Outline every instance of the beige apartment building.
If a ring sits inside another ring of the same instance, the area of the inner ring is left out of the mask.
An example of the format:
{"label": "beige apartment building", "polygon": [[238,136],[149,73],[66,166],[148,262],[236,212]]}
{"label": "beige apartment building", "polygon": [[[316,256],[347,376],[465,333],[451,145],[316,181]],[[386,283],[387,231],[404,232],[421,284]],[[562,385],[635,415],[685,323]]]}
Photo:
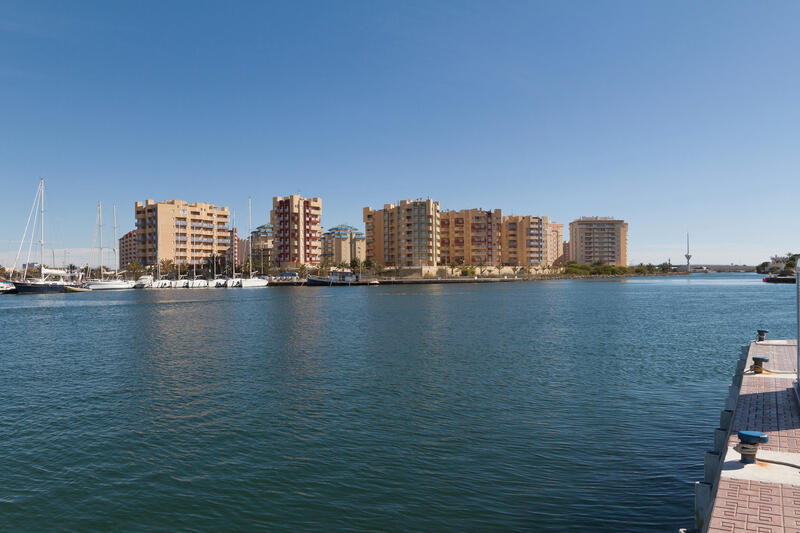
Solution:
{"label": "beige apartment building", "polygon": [[527,215],[508,215],[503,217],[502,232],[502,264],[514,266],[538,266],[546,263],[548,235],[548,217],[539,217]]}
{"label": "beige apartment building", "polygon": [[129,264],[134,261],[138,261],[136,234],[136,229],[135,229],[128,232],[118,240],[119,252],[119,260],[118,269],[124,269]]}
{"label": "beige apartment building", "polygon": [[356,228],[348,225],[339,225],[330,229],[322,235],[322,262],[328,265],[337,265],[341,263],[350,263],[353,258],[363,262],[366,258],[366,240],[364,234]]}
{"label": "beige apartment building", "polygon": [[502,210],[465,209],[457,211],[442,211],[440,215],[440,244],[439,263],[445,265],[455,264],[496,266],[502,263]]}
{"label": "beige apartment building", "polygon": [[271,224],[264,224],[259,226],[251,232],[251,236],[253,260],[254,265],[264,265],[264,270],[273,264],[274,260],[274,239],[273,228]]}
{"label": "beige apartment building", "polygon": [[604,217],[583,217],[570,223],[569,254],[569,260],[584,264],[599,262],[610,265],[621,266],[627,266],[627,239],[628,225],[625,221]]}
{"label": "beige apartment building", "polygon": [[564,254],[564,224],[549,222],[547,232],[549,239],[547,249],[546,263],[549,265],[558,264],[563,264],[566,260]]}
{"label": "beige apartment building", "polygon": [[189,203],[179,200],[157,202],[148,200],[135,203],[137,254],[139,262],[144,265],[154,265],[164,260],[170,260],[177,264],[192,264],[201,265],[213,256],[225,254],[231,245],[228,208],[205,203]]}
{"label": "beige apartment building", "polygon": [[384,266],[437,266],[439,259],[440,233],[440,210],[439,203],[430,199],[402,200],[397,204],[385,204],[383,209],[374,210],[368,206],[363,209],[363,218],[366,228],[366,259]]}
{"label": "beige apartment building", "polygon": [[301,265],[318,266],[321,260],[322,248],[321,242],[322,234],[321,220],[322,208],[322,200],[318,198],[303,198],[299,194],[286,197],[273,197],[273,207],[270,214],[270,219],[274,234],[273,247],[275,262],[280,267],[297,267]]}
{"label": "beige apartment building", "polygon": [[503,217],[502,234],[502,260],[503,264],[515,266],[550,266],[557,262],[563,253],[563,237],[564,225],[552,222],[545,216],[540,217],[528,215],[510,215]]}

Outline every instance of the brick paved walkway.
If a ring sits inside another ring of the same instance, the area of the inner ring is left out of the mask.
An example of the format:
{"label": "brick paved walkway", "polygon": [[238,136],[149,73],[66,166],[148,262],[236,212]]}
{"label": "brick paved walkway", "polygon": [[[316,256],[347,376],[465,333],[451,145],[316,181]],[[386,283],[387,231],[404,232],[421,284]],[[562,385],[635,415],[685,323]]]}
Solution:
{"label": "brick paved walkway", "polygon": [[[800,533],[800,468],[797,484],[786,484],[728,478],[724,469],[720,477],[708,529],[708,533],[737,532],[791,532]],[[738,441],[737,432],[741,430],[752,430],[761,431],[768,434],[769,440],[761,449],[798,454],[795,464],[800,464],[800,408],[795,397],[793,375],[753,375],[745,372],[738,396],[728,446],[733,447]],[[771,360],[763,366],[768,369],[786,371],[796,371],[796,344],[792,343],[751,343],[745,368],[751,367],[753,356],[767,355]],[[759,465],[749,465],[744,468],[759,468]]]}

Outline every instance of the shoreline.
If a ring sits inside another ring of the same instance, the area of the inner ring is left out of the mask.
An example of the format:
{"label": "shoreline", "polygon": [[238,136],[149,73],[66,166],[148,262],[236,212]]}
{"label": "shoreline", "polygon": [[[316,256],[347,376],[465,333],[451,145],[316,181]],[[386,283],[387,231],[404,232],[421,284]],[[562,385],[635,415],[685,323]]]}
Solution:
{"label": "shoreline", "polygon": [[555,274],[523,277],[514,277],[500,278],[496,277],[432,278],[377,279],[380,285],[400,285],[433,284],[476,283],[532,282],[543,281],[565,280],[578,279],[619,279],[630,278],[686,276],[688,273],[678,272],[671,273],[654,273],[644,274],[636,273],[609,275],[596,275]]}

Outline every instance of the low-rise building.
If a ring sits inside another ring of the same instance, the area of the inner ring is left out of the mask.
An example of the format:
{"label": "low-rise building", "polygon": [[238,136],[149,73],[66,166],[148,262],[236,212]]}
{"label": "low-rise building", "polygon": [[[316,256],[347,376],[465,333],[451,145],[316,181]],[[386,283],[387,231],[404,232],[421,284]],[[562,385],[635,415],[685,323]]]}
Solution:
{"label": "low-rise building", "polygon": [[350,263],[353,259],[357,259],[362,262],[366,259],[366,239],[363,233],[356,228],[348,225],[338,225],[323,233],[322,242],[322,263],[329,265],[337,265],[341,263]]}

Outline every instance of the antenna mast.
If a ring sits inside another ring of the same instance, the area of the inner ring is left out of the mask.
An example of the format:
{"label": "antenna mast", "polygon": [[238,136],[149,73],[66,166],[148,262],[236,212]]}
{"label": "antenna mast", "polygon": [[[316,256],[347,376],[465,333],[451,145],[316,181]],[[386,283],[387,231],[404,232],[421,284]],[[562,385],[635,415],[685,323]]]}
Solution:
{"label": "antenna mast", "polygon": [[689,241],[689,234],[687,231],[687,251],[685,255],[685,256],[687,263],[687,274],[691,274],[691,269],[690,262],[692,255],[690,254]]}

